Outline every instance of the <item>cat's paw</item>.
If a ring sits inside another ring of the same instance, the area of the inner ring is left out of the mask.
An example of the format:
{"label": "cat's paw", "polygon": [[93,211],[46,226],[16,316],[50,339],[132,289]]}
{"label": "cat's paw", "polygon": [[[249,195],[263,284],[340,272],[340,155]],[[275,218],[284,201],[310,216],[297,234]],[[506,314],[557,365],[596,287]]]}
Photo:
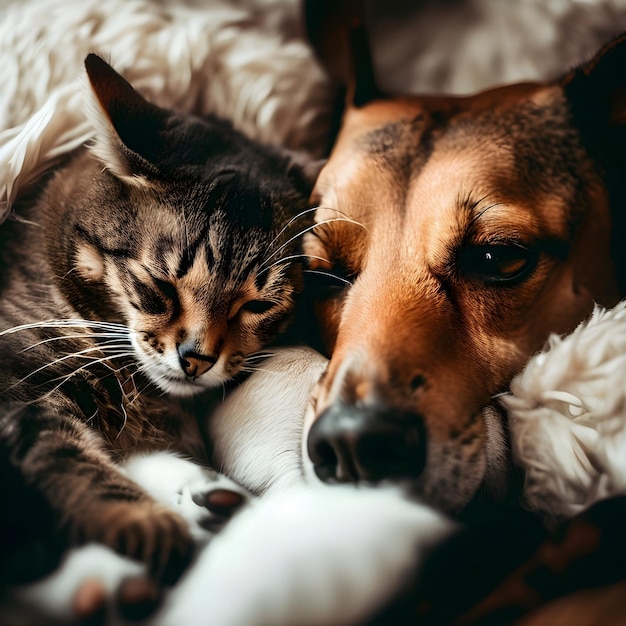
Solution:
{"label": "cat's paw", "polygon": [[150,572],[157,579],[168,584],[176,581],[192,559],[195,547],[195,543],[186,522],[182,517],[158,503],[152,501],[136,502],[114,501],[106,504],[90,515],[84,531],[88,540],[100,542],[119,553],[147,564]]}
{"label": "cat's paw", "polygon": [[202,476],[197,480],[185,486],[170,500],[169,505],[188,521],[192,529],[202,529],[194,534],[197,534],[208,531],[211,535],[219,532],[235,513],[241,509],[253,497],[248,492],[226,477],[210,470],[204,470]]}
{"label": "cat's paw", "polygon": [[193,536],[201,542],[211,538],[213,534],[220,530],[233,514],[255,497],[234,481],[210,468],[199,465],[170,452],[159,452],[148,455],[136,455],[127,460],[123,471],[154,498],[176,512],[187,521]]}

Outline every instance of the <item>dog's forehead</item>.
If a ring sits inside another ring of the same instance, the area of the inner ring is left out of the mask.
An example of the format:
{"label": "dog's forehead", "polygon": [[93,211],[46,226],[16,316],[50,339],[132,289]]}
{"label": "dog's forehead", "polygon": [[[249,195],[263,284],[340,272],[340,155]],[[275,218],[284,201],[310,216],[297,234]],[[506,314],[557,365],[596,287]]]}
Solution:
{"label": "dog's forehead", "polygon": [[574,193],[578,172],[586,157],[577,131],[573,126],[567,103],[560,88],[534,85],[517,85],[493,90],[469,98],[419,98],[379,102],[346,112],[341,134],[329,161],[318,180],[317,191],[324,204],[349,212],[354,218],[367,220],[372,206],[384,200],[400,209],[421,204],[431,195],[447,198],[448,204],[455,204],[458,196],[463,197],[502,192],[513,204],[520,198],[531,204],[540,194],[567,197]]}

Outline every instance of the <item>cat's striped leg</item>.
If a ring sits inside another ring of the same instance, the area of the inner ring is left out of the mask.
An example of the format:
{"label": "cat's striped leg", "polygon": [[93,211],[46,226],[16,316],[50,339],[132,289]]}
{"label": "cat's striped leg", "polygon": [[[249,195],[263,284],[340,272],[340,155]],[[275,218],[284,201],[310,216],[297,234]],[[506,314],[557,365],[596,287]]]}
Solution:
{"label": "cat's striped leg", "polygon": [[[17,611],[23,611],[25,606],[37,611],[46,619],[96,621],[99,617],[108,623],[118,624],[127,619],[136,621],[147,616],[157,609],[163,597],[163,588],[147,574],[145,566],[118,555],[103,546],[90,545],[68,551],[61,567],[47,578],[37,583],[14,589],[12,595]],[[121,466],[122,471],[136,482],[158,501],[179,513],[187,522],[199,544],[204,544],[214,536],[238,510],[242,509],[252,496],[227,477],[172,453],[158,452],[150,454],[131,455]],[[0,608],[0,623],[3,616]]]}
{"label": "cat's striped leg", "polygon": [[25,484],[40,493],[60,531],[65,533],[69,543],[78,544],[95,541],[105,544],[120,553],[147,563],[151,573],[164,582],[175,581],[191,559],[194,549],[194,541],[186,523],[181,517],[153,498],[135,482],[121,472],[104,449],[97,433],[71,414],[68,405],[54,410],[33,405],[12,403],[0,407],[0,443],[9,449],[8,462],[18,470]]}

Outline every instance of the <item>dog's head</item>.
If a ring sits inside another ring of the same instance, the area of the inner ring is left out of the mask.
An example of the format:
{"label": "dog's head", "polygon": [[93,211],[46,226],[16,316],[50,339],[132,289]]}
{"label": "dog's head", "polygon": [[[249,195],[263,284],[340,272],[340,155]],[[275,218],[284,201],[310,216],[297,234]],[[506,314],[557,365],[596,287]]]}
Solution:
{"label": "dog's head", "polygon": [[[305,246],[314,271],[334,275],[316,305],[332,361],[315,394],[315,416],[308,435],[308,450],[318,476],[327,481],[406,481],[426,500],[453,513],[461,510],[483,486],[497,493],[508,465],[505,427],[494,400],[551,333],[567,333],[589,314],[595,301],[610,306],[621,296],[611,238],[616,191],[606,182],[625,154],[618,148],[626,118],[626,42],[616,40],[588,64],[551,84],[517,84],[487,91],[471,97],[384,97],[376,91],[364,44],[358,11],[343,20],[353,56],[348,59],[347,104],[335,146],[314,190],[317,226],[307,236]],[[329,65],[333,55],[321,53]]]}

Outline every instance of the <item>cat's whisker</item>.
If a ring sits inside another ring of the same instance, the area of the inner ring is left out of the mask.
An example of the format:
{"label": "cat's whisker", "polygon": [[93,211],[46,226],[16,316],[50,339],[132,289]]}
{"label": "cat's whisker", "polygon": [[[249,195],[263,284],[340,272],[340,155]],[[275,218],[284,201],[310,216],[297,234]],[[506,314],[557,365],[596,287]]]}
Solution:
{"label": "cat's whisker", "polygon": [[274,370],[272,370],[256,367],[243,367],[242,366],[241,371],[247,373],[251,373],[262,372],[271,374],[276,375],[281,375],[281,372],[278,372]]}
{"label": "cat's whisker", "polygon": [[257,352],[249,355],[245,358],[245,362],[248,362],[252,360],[256,360],[269,358],[275,356],[276,352]]}
{"label": "cat's whisker", "polygon": [[[106,361],[112,358],[121,358],[125,356],[134,356],[134,352],[128,350],[128,346],[114,346],[121,350],[125,348],[127,352],[111,353],[99,359],[89,356],[89,353],[96,352],[104,352],[99,347],[95,346],[80,351],[67,354],[56,359],[37,368],[21,379],[16,382],[13,387],[24,382],[41,371],[59,364],[73,358],[91,359],[92,361],[89,365],[100,362]],[[79,368],[70,374],[73,375],[83,368]]]}
{"label": "cat's whisker", "polygon": [[56,328],[97,328],[130,333],[130,329],[126,326],[121,324],[80,319],[55,319],[19,325],[0,331],[0,337],[3,336],[26,330]]}
{"label": "cat's whisker", "polygon": [[45,339],[24,348],[19,352],[25,352],[33,349],[37,347],[51,342],[76,339],[102,339],[106,338],[106,340],[98,343],[98,345],[104,346],[112,341],[123,340],[127,339],[130,343],[130,335],[119,333],[81,333],[83,334],[65,335],[61,335]]}
{"label": "cat's whisker", "polygon": [[[98,359],[92,358],[91,361],[82,365],[66,375],[50,380],[53,382],[60,380],[62,384],[78,373],[79,373],[94,365],[101,364],[113,373],[117,373],[123,369],[122,367],[118,368],[112,367],[109,362],[111,357],[107,356]],[[118,356],[132,356],[134,353],[129,352]]]}
{"label": "cat's whisker", "polygon": [[96,408],[94,412],[88,417],[86,419],[86,423],[88,423],[88,424],[93,421],[94,421],[97,416],[99,412],[98,408]]}
{"label": "cat's whisker", "polygon": [[298,233],[290,238],[267,257],[261,264],[262,266],[278,254],[291,243],[313,229],[322,225],[335,222],[346,222],[354,224],[366,230],[366,227],[361,223],[350,218],[341,217],[337,218],[330,218],[316,223],[302,230]]}
{"label": "cat's whisker", "polygon": [[[128,415],[125,407],[125,403],[123,401],[120,406],[123,416],[123,421],[117,434],[115,438],[116,442],[119,439],[127,424],[128,420]],[[118,382],[123,395],[125,395],[122,385]]]}
{"label": "cat's whisker", "polygon": [[165,377],[157,372],[152,371],[148,371],[149,369],[144,363],[138,363],[137,368],[138,372],[144,375],[146,379],[144,387],[138,390],[139,394],[153,385],[155,385],[159,392],[157,397],[163,397],[167,395],[166,386],[160,383],[161,381],[168,382]]}
{"label": "cat's whisker", "polygon": [[344,278],[331,273],[319,270],[305,269],[304,272],[317,274],[329,277],[342,282],[349,286],[354,284],[348,280]]}
{"label": "cat's whisker", "polygon": [[286,256],[279,259],[264,267],[261,265],[257,275],[261,275],[266,272],[270,270],[275,266],[291,260],[299,258],[303,258],[316,259],[330,264],[329,260],[319,256],[306,254],[302,253],[303,254],[298,254]]}
{"label": "cat's whisker", "polygon": [[[86,370],[93,365],[102,364],[115,374],[124,368],[114,368],[108,363],[111,357],[104,357],[99,359],[92,359],[91,362],[84,364],[65,375],[50,379],[50,382],[55,382],[59,383],[56,385],[42,396],[41,399],[45,399],[54,393],[74,376],[79,373]],[[117,356],[133,356],[134,353],[130,352]],[[24,380],[33,374],[31,372]]]}
{"label": "cat's whisker", "polygon": [[69,275],[76,271],[76,269],[75,267],[71,267],[61,278],[63,279],[67,278]]}
{"label": "cat's whisker", "polygon": [[319,208],[316,206],[304,210],[292,217],[283,227],[267,246],[268,252],[269,252],[274,244],[282,235],[295,221],[308,214],[315,211]]}
{"label": "cat's whisker", "polygon": [[[319,205],[304,210],[292,217],[279,232],[275,238],[269,243],[268,248],[268,253],[273,245],[288,228],[297,220],[306,215],[319,209],[323,209],[329,211],[333,211],[340,215],[349,219],[351,219],[348,214],[338,209]],[[358,224],[364,228],[365,228],[363,224]]]}

